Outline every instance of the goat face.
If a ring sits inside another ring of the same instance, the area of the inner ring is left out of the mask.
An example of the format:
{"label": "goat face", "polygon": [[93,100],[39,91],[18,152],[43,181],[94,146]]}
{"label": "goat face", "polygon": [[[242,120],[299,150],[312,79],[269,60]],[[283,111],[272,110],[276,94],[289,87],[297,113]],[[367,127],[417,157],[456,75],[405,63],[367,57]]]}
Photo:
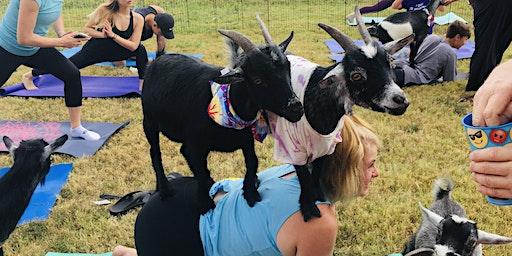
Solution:
{"label": "goat face", "polygon": [[[372,39],[362,20],[358,7],[355,8],[355,17],[357,21],[359,31],[366,45],[359,47],[354,44],[351,38],[334,28],[324,24],[318,25],[334,38],[345,50],[345,57],[341,63],[328,73],[324,80],[329,79],[334,82],[338,81],[340,85],[346,86],[351,101],[360,106],[380,112],[385,112],[395,115],[400,115],[405,112],[409,104],[404,92],[400,88],[393,80],[390,60],[390,56],[411,42],[414,38],[414,33],[402,39],[394,41],[382,46]],[[330,78],[335,76],[335,80]]]}
{"label": "goat face", "polygon": [[[297,122],[303,116],[303,108],[302,104],[292,89],[290,75],[290,64],[284,53],[293,38],[293,33],[279,45],[275,45],[272,40],[267,28],[261,19],[257,15],[257,19],[266,42],[263,46],[257,47],[248,39],[238,32],[221,30],[219,32],[229,38],[228,45],[232,58],[231,62],[232,71],[213,80],[222,83],[242,82],[246,84],[248,89],[250,98],[263,109],[269,110],[286,119],[291,122]],[[243,53],[239,53],[239,47],[243,49]]]}
{"label": "goat face", "polygon": [[436,244],[432,255],[439,256],[464,256],[481,255],[480,253],[475,254],[476,251],[481,251],[480,244],[503,244],[512,242],[512,238],[505,237],[478,230],[475,222],[456,215],[451,215],[444,218],[428,209],[427,209],[420,205],[424,217],[437,228]]}
{"label": "goat face", "polygon": [[8,137],[4,135],[3,140],[5,145],[15,162],[21,161],[25,164],[35,164],[38,166],[30,166],[29,170],[34,171],[33,176],[37,181],[44,183],[46,175],[48,174],[51,162],[50,160],[50,156],[56,149],[64,144],[68,138],[68,135],[63,135],[50,144],[42,139],[37,139],[22,141],[17,145]]}
{"label": "goat face", "polygon": [[374,42],[364,46],[357,51],[348,52],[342,62],[344,79],[347,88],[352,101],[357,105],[380,112],[386,112],[395,115],[400,115],[405,112],[409,104],[405,94],[401,88],[393,81],[389,53],[381,46]]}

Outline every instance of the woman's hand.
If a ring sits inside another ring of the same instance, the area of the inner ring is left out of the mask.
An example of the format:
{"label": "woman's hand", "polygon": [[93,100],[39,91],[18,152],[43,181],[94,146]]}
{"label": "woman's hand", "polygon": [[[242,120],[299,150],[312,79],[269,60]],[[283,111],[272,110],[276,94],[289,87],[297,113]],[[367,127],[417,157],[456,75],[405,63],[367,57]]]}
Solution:
{"label": "woman's hand", "polygon": [[470,170],[472,173],[472,178],[479,186],[477,190],[483,194],[493,197],[502,198],[512,198],[512,144],[508,144],[502,147],[494,147],[473,151],[470,155]]}
{"label": "woman's hand", "polygon": [[110,23],[106,21],[105,23],[104,21],[103,32],[106,38],[113,38],[117,35],[112,31],[112,27]]}
{"label": "woman's hand", "polygon": [[72,32],[64,35],[58,39],[60,44],[59,45],[60,47],[71,48],[79,46],[83,42],[88,40],[90,38],[76,38],[74,37],[78,34],[74,32]]}

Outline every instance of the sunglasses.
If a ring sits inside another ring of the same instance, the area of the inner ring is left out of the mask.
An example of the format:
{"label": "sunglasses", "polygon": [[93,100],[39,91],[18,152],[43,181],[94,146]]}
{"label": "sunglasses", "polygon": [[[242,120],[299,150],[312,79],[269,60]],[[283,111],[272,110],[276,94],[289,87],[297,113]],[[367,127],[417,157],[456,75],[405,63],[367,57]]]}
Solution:
{"label": "sunglasses", "polygon": [[475,140],[477,138],[481,138],[482,136],[482,131],[480,131],[476,132],[476,133],[472,135],[468,134],[468,136],[469,136],[471,140]]}

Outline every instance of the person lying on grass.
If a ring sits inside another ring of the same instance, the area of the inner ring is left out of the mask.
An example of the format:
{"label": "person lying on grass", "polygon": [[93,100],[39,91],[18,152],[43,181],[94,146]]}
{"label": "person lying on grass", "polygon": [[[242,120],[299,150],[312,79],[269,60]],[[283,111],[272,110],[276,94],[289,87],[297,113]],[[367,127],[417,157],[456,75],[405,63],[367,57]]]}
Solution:
{"label": "person lying on grass", "polygon": [[300,186],[293,165],[284,165],[273,167],[259,173],[259,190],[264,201],[250,208],[243,197],[242,179],[221,181],[214,184],[209,191],[215,202],[216,207],[200,217],[197,210],[196,180],[191,177],[184,177],[171,180],[175,195],[162,201],[157,193],[147,202],[139,214],[135,226],[135,244],[137,249],[116,246],[113,256],[198,255],[312,255],[318,256],[333,254],[338,229],[335,202],[347,203],[352,198],[368,195],[370,182],[380,174],[375,164],[380,143],[378,138],[368,124],[359,118],[353,116],[346,119],[342,131],[342,141],[336,147],[335,152],[327,157],[321,179],[321,182],[326,201],[316,201],[322,216],[305,223],[299,208]]}
{"label": "person lying on grass", "polygon": [[471,36],[469,25],[460,21],[455,21],[449,25],[445,37],[443,38],[437,35],[431,35],[427,36],[421,45],[415,58],[415,68],[410,67],[408,61],[410,53],[406,50],[399,52],[398,57],[393,61],[395,76],[394,81],[401,87],[422,84],[428,84],[436,82],[441,78],[444,82],[456,80],[457,72],[457,58],[455,49],[460,49]]}

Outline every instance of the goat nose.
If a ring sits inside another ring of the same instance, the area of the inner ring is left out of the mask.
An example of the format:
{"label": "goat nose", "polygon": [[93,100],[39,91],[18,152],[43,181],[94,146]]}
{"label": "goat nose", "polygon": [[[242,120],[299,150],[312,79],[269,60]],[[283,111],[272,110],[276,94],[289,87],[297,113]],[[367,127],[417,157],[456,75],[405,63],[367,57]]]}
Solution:
{"label": "goat nose", "polygon": [[407,101],[405,97],[401,95],[395,95],[392,99],[395,103],[400,104],[407,104]]}

